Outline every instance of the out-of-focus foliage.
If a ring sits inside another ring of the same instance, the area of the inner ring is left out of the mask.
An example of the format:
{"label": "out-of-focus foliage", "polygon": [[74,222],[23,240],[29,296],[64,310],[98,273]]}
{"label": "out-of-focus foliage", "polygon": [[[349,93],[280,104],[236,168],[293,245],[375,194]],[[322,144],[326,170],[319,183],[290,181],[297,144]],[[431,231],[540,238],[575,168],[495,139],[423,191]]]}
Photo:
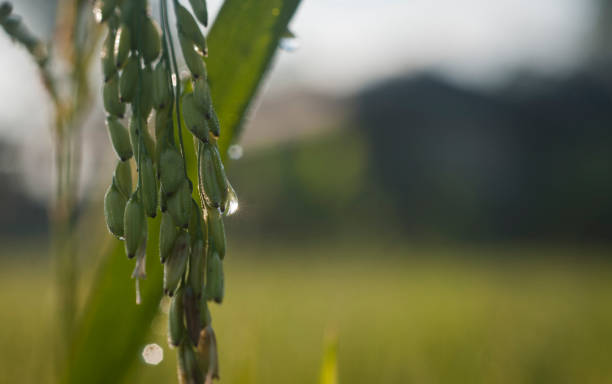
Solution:
{"label": "out-of-focus foliage", "polygon": [[[612,345],[601,341],[612,338],[612,279],[612,265],[605,259],[610,250],[564,247],[461,247],[419,246],[401,241],[387,242],[365,238],[346,242],[324,238],[315,243],[276,242],[231,244],[232,258],[226,259],[229,282],[226,302],[215,311],[214,323],[219,336],[222,384],[275,383],[314,384],[320,376],[325,333],[336,329],[338,340],[337,359],[339,383],[497,383],[501,384],[534,383],[550,384],[569,383],[599,384],[612,381]],[[0,311],[0,323],[11,332],[0,333],[0,358],[3,362],[0,381],[8,383],[49,383],[52,370],[52,300],[48,293],[51,284],[46,265],[19,247],[20,263],[5,264],[0,272],[0,299],[10,311]],[[166,341],[167,316],[160,314],[146,342],[155,342],[164,348],[164,361],[155,367],[139,362],[127,379],[134,384],[173,383],[176,378],[175,353],[168,349]],[[1,252],[14,252],[9,247]]]}
{"label": "out-of-focus foliage", "polygon": [[366,91],[357,101],[358,121],[368,137],[376,181],[393,197],[404,226],[418,233],[434,233],[465,240],[470,239],[523,238],[578,240],[585,239],[608,239],[612,229],[612,151],[611,78],[604,74],[591,73],[559,81],[527,77],[514,81],[513,86],[495,91],[483,92],[463,87],[429,76],[393,80]]}
{"label": "out-of-focus foliage", "polygon": [[338,348],[337,343],[335,336],[332,337],[330,336],[325,345],[325,351],[324,351],[320,377],[319,384],[338,384],[338,374],[337,359],[338,361],[337,352]]}

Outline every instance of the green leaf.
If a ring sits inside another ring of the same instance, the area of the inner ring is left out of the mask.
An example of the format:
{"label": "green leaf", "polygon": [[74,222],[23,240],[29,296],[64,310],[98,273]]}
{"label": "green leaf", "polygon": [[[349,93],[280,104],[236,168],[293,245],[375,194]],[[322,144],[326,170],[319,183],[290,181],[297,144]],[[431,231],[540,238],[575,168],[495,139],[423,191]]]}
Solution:
{"label": "green leaf", "polygon": [[115,239],[99,270],[84,312],[78,323],[62,380],[66,383],[113,383],[118,382],[138,355],[138,351],[148,332],[151,322],[158,310],[161,293],[162,268],[158,256],[158,236],[161,214],[155,220],[149,220],[147,248],[147,278],[140,282],[142,304],[137,305],[135,301],[135,283],[130,276],[135,261],[127,259],[122,242]]}
{"label": "green leaf", "polygon": [[[155,219],[149,220],[147,252],[147,278],[141,282],[142,305],[135,305],[134,282],[130,277],[134,262],[126,259],[121,242],[115,240],[106,254],[94,280],[89,298],[77,324],[66,364],[63,368],[61,383],[116,383],[122,380],[130,367],[137,359],[153,319],[157,313],[162,293],[162,270],[158,255],[158,236],[160,221],[159,216]],[[209,58],[207,62],[213,98],[222,127],[220,149],[224,155],[228,146],[238,132],[245,113],[277,49],[278,43],[299,3],[299,0],[226,0],[209,35]],[[189,132],[183,128],[190,177],[194,177],[196,169],[193,141]]]}
{"label": "green leaf", "polygon": [[208,49],[210,58],[207,62],[213,100],[221,121],[222,132],[219,143],[223,154],[231,142],[237,138],[246,112],[268,68],[277,49],[279,41],[287,30],[287,26],[301,0],[251,0],[249,1],[226,1],[209,35]]}

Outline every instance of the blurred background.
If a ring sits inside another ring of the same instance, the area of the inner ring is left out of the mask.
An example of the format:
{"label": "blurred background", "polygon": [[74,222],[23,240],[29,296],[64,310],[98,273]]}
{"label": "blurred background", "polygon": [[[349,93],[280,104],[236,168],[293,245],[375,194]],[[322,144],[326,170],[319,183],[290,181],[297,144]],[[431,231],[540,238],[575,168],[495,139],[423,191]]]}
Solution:
{"label": "blurred background", "polygon": [[[283,40],[271,72],[250,113],[242,135],[229,151],[227,170],[240,199],[240,211],[228,221],[227,295],[223,306],[213,308],[221,354],[221,375],[224,383],[317,383],[325,350],[336,349],[339,383],[612,383],[612,4],[604,0],[465,0],[304,0],[289,27],[297,38]],[[49,131],[51,107],[28,53],[0,33],[0,299],[8,309],[0,311],[0,382],[38,381],[50,368],[48,340],[54,330],[43,320],[54,317],[47,206],[54,193],[52,138]],[[79,232],[82,281],[93,274],[107,236],[102,213],[102,197],[115,163],[105,127],[100,92],[94,92],[97,101],[84,126],[79,210],[90,225]],[[156,366],[143,361],[131,375],[130,382],[174,382],[174,354],[165,343],[165,303],[149,339],[163,348],[166,357]],[[13,5],[38,35],[49,35],[54,28],[55,1],[16,0]],[[92,70],[94,87],[101,85],[100,68]],[[209,0],[214,14],[222,2]]]}

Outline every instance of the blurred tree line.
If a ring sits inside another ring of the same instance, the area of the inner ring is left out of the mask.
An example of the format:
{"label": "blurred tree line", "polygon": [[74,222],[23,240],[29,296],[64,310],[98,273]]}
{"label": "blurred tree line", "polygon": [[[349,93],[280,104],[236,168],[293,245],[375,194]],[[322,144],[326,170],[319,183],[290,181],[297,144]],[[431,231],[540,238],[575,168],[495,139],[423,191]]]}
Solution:
{"label": "blurred tree line", "polygon": [[612,229],[612,84],[611,78],[586,72],[564,80],[547,80],[525,76],[518,79],[509,87],[491,92],[480,92],[459,87],[429,76],[393,80],[364,92],[357,101],[358,120],[370,143],[376,177],[394,197],[402,214],[402,223],[417,231],[430,231],[460,238],[543,237],[609,239]]}
{"label": "blurred tree line", "polygon": [[[347,101],[354,113],[342,134],[303,143],[293,143],[252,160],[261,165],[256,179],[271,177],[270,181],[259,182],[259,189],[274,186],[254,194],[249,185],[258,182],[246,174],[236,177],[249,207],[241,215],[248,233],[319,234],[358,230],[397,233],[416,237],[427,236],[468,240],[611,240],[612,229],[612,26],[612,2],[600,1],[592,36],[588,41],[592,46],[580,69],[564,78],[550,78],[521,72],[505,87],[483,90],[459,85],[430,74],[396,78],[371,87]],[[304,166],[304,156],[310,160],[310,166]],[[251,214],[257,214],[257,220],[249,220]]]}
{"label": "blurred tree line", "polygon": [[[466,240],[524,239],[609,240],[612,227],[612,77],[590,71],[564,79],[550,80],[524,75],[504,88],[486,91],[465,88],[430,75],[396,79],[377,85],[346,101],[354,111],[352,120],[323,136],[286,143],[266,150],[247,152],[237,166],[227,165],[241,201],[241,213],[231,218],[229,225],[246,236],[312,237],[344,232],[381,232],[420,237],[425,235]],[[0,174],[0,180],[5,186],[1,202],[4,214],[0,219],[2,234],[43,231],[46,227],[45,210],[21,192],[13,174]]]}

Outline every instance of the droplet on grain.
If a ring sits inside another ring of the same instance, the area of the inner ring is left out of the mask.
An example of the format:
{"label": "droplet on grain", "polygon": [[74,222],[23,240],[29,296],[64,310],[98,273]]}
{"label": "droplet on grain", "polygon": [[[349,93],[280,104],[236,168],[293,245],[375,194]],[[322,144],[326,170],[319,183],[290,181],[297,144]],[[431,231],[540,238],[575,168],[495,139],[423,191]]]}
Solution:
{"label": "droplet on grain", "polygon": [[294,33],[288,30],[281,36],[279,43],[279,48],[287,52],[294,52],[300,48],[300,41]]}
{"label": "droplet on grain", "polygon": [[238,210],[239,206],[239,204],[237,196],[235,191],[231,185],[229,183],[227,193],[228,191],[228,196],[225,208],[225,212],[224,214],[225,216],[229,216],[233,214]]}

